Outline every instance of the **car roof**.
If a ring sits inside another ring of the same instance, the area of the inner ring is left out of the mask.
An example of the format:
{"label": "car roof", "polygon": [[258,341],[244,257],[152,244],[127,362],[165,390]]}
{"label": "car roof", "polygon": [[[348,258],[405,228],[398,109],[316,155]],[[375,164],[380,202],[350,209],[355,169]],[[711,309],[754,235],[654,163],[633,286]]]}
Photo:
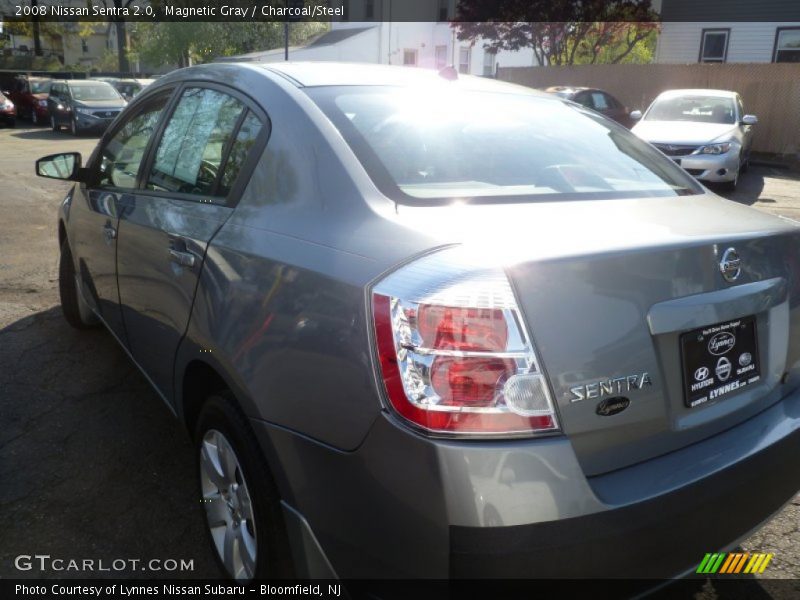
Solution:
{"label": "car roof", "polygon": [[551,93],[575,93],[588,90],[593,90],[597,89],[583,86],[552,86],[545,89],[546,92]]}
{"label": "car roof", "polygon": [[98,79],[71,79],[67,80],[61,79],[55,79],[51,81],[54,83],[60,83],[72,85],[93,84],[101,83],[105,84],[110,85],[109,81]]}
{"label": "car roof", "polygon": [[[470,76],[458,74],[454,77],[444,77],[434,69],[355,63],[325,62],[284,62],[280,63],[256,63],[265,70],[281,75],[300,87],[349,86],[401,86],[428,85],[449,80],[461,89],[479,91],[491,91],[535,95],[548,98],[548,95],[533,89],[488,78]],[[255,63],[240,63],[251,67]]]}
{"label": "car roof", "polygon": [[724,97],[733,98],[737,96],[736,92],[727,90],[709,89],[677,89],[673,90],[669,90],[661,93],[659,97],[697,96],[701,96]]}

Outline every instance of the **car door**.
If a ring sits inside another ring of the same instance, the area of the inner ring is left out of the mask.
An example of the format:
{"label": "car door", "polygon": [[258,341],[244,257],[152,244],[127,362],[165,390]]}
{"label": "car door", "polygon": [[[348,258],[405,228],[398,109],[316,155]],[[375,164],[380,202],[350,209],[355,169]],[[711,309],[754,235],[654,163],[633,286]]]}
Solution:
{"label": "car door", "polygon": [[230,89],[211,84],[186,84],[180,91],[158,140],[151,151],[136,194],[120,214],[117,268],[121,307],[131,354],[166,400],[172,402],[172,370],[177,347],[186,330],[200,271],[208,243],[229,216],[246,180],[244,165],[253,168],[254,145],[267,131],[266,115],[244,96]]}
{"label": "car door", "polygon": [[78,261],[78,275],[83,295],[121,342],[125,343],[126,337],[120,312],[116,270],[116,258],[119,216],[125,203],[131,200],[137,184],[137,175],[144,158],[148,144],[154,135],[161,116],[173,91],[166,90],[133,107],[124,120],[103,139],[89,166],[88,183],[80,185],[77,192],[80,196],[79,208],[70,211],[71,244],[74,255]]}

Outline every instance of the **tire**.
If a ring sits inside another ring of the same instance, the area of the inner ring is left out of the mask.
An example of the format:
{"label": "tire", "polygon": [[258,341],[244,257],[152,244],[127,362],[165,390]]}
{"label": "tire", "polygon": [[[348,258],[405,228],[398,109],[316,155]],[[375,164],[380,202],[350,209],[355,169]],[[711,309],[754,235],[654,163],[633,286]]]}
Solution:
{"label": "tire", "polygon": [[51,114],[51,127],[54,132],[58,132],[60,128],[56,121],[55,116]]}
{"label": "tire", "polygon": [[39,124],[37,113],[35,109],[34,108],[31,112],[31,121],[32,125],[36,126],[40,125]]}
{"label": "tire", "polygon": [[59,290],[62,312],[69,325],[76,329],[83,330],[98,327],[98,321],[84,301],[79,295],[76,285],[76,277],[73,259],[69,245],[65,242],[62,248],[59,263]]}
{"label": "tire", "polygon": [[[195,452],[201,504],[205,509],[205,525],[212,552],[221,570],[227,577],[243,581],[268,578],[292,578],[293,571],[287,534],[277,488],[254,434],[230,393],[210,396],[201,410],[195,431]],[[226,559],[225,547],[231,548]]]}
{"label": "tire", "polygon": [[70,120],[70,133],[74,136],[76,137],[80,135],[80,130],[74,117],[73,116]]}
{"label": "tire", "polygon": [[13,118],[11,119],[9,119],[8,124],[7,122],[9,128],[15,128],[16,124],[16,120]]}

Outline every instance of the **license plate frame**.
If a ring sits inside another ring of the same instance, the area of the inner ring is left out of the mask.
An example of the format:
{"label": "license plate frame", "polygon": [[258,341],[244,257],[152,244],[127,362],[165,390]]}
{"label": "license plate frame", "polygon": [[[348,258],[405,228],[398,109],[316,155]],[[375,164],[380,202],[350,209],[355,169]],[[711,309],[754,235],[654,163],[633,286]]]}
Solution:
{"label": "license plate frame", "polygon": [[719,401],[750,386],[759,382],[761,378],[761,364],[758,349],[758,337],[757,320],[754,314],[695,329],[681,334],[679,343],[680,347],[684,401],[686,408],[694,408],[712,401]]}

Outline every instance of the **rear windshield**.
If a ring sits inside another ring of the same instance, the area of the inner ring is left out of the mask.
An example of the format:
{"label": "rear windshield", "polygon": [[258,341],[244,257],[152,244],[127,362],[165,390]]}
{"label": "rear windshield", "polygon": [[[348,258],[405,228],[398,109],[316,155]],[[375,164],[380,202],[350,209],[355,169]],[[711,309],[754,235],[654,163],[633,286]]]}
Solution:
{"label": "rear windshield", "polygon": [[693,95],[656,99],[645,116],[645,120],[662,121],[685,121],[720,124],[735,124],[735,110],[733,98],[714,96],[705,96]]}
{"label": "rear windshield", "polygon": [[73,99],[80,101],[89,101],[96,100],[100,101],[121,99],[120,94],[110,84],[103,82],[90,83],[70,84],[70,89]]}
{"label": "rear windshield", "polygon": [[30,83],[31,93],[37,94],[38,93],[49,93],[50,89],[51,81],[47,80],[38,80],[40,81],[31,80]]}
{"label": "rear windshield", "polygon": [[624,128],[595,113],[557,99],[525,95],[463,91],[456,89],[425,89],[381,87],[320,87],[305,90],[341,133],[380,190],[398,202],[421,204],[454,199],[470,201],[529,201],[683,195],[702,193],[698,185],[682,169]]}

